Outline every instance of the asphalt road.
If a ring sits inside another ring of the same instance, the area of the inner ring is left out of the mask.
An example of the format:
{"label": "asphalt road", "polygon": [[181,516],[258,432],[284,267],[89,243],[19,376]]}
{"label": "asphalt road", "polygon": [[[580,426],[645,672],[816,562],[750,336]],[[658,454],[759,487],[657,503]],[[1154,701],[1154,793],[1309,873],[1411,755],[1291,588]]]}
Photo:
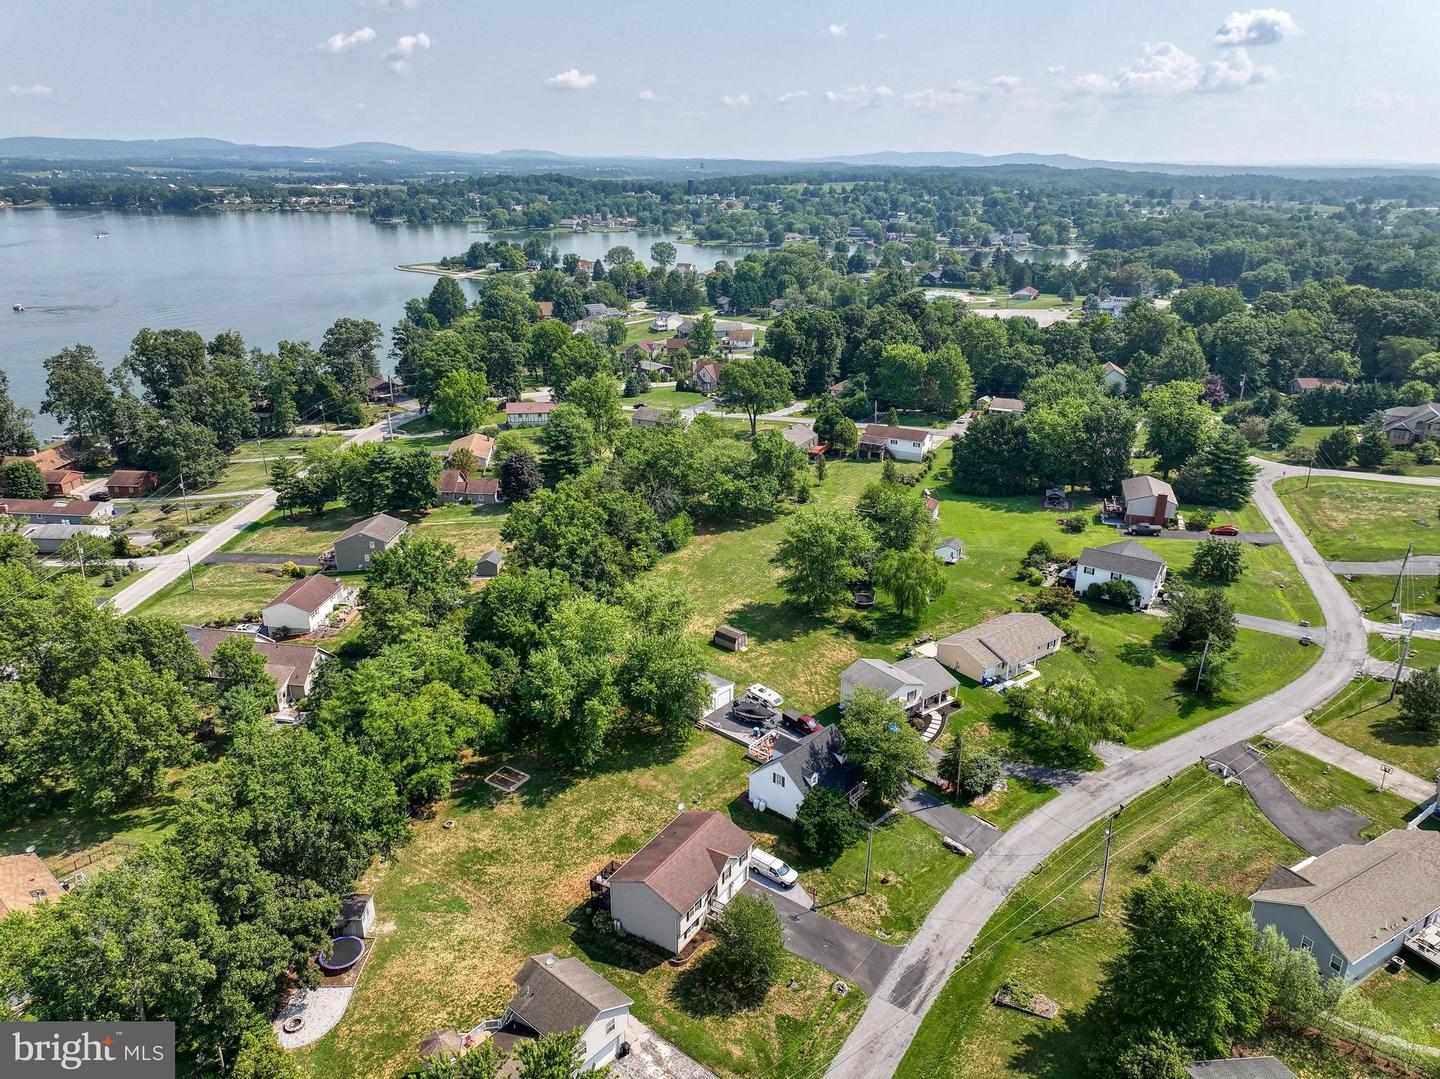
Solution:
{"label": "asphalt road", "polygon": [[1284,688],[1218,719],[1088,776],[1009,829],[946,891],[869,1000],[867,1010],[831,1065],[826,1076],[848,1079],[885,1079],[893,1074],[930,1006],[985,924],[1013,889],[1058,847],[1115,809],[1203,757],[1319,706],[1344,687],[1367,654],[1364,626],[1356,607],[1271,490],[1285,468],[1265,461],[1254,492],[1255,503],[1291,554],[1323,611],[1329,643],[1312,668]]}
{"label": "asphalt road", "polygon": [[[217,524],[178,554],[156,558],[152,568],[132,584],[116,592],[107,603],[121,613],[128,613],[186,573],[191,566],[200,564],[251,523],[257,521],[275,507],[276,496],[274,490],[268,490],[229,518]],[[380,440],[385,427],[384,422],[355,431],[346,441],[346,445]]]}
{"label": "asphalt road", "polygon": [[1433,575],[1440,572],[1440,555],[1412,555],[1407,564],[1404,559],[1373,562],[1339,561],[1330,561],[1326,565],[1336,575],[1368,576],[1396,576],[1404,569],[1407,574],[1426,575]]}

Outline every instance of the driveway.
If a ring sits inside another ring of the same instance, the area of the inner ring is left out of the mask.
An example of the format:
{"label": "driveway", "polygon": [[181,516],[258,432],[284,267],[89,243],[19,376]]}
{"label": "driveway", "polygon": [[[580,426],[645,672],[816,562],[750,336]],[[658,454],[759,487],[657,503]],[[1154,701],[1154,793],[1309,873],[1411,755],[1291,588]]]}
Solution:
{"label": "driveway", "polygon": [[[1263,531],[1261,532],[1240,532],[1236,537],[1223,537],[1259,546],[1275,545],[1281,542],[1280,538],[1275,532]],[[1168,529],[1161,532],[1158,537],[1151,538],[1190,540],[1194,541],[1206,538],[1208,533],[1204,531],[1195,531]]]}
{"label": "driveway", "polygon": [[[1384,781],[1385,789],[1418,804],[1431,800],[1436,794],[1436,784],[1359,751],[1323,734],[1302,717],[1297,717],[1266,732],[1267,738],[1287,745],[1369,782],[1377,787]],[[1384,767],[1391,767],[1391,772],[1385,772]]]}
{"label": "driveway", "polygon": [[999,837],[999,831],[968,814],[928,790],[912,787],[909,792],[899,803],[899,808],[942,835],[955,839],[977,854],[989,849]]}
{"label": "driveway", "polygon": [[757,870],[752,867],[750,871],[749,882],[757,885],[773,893],[780,898],[786,900],[802,909],[809,910],[815,905],[813,899],[801,884],[797,883],[787,888],[765,876]]}
{"label": "driveway", "polygon": [[1281,620],[1236,613],[1234,622],[1240,627],[1298,640],[1302,637],[1309,637],[1314,644],[1324,646],[1326,639],[1325,627],[1302,627],[1297,624]]}
{"label": "driveway", "polygon": [[780,917],[785,946],[790,952],[817,964],[838,977],[856,984],[868,995],[873,994],[902,951],[900,947],[884,944],[817,913],[802,908],[752,880],[743,887],[742,892],[772,903]]}
{"label": "driveway", "polygon": [[213,552],[202,559],[203,563],[228,563],[257,565],[280,564],[291,562],[299,566],[312,567],[320,567],[320,560],[317,556],[243,552]]}
{"label": "driveway", "polygon": [[1340,845],[1364,843],[1357,833],[1372,823],[1369,819],[1341,806],[1322,811],[1311,808],[1300,802],[1283,782],[1264,762],[1259,754],[1240,742],[1213,753],[1207,758],[1234,773],[1272,824],[1309,854],[1319,855]]}
{"label": "driveway", "polygon": [[1329,561],[1325,564],[1332,572],[1338,575],[1361,576],[1397,576],[1404,569],[1407,574],[1434,575],[1440,572],[1440,555],[1412,555],[1407,563],[1402,559],[1375,562]]}

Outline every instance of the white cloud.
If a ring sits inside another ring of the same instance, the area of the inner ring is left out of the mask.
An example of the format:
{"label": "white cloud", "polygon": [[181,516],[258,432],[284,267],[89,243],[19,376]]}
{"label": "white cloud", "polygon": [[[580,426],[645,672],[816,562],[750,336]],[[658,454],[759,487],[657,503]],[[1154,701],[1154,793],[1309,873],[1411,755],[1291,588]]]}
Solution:
{"label": "white cloud", "polygon": [[781,94],[776,98],[776,102],[781,105],[797,104],[807,100],[811,96],[808,90],[798,89]]}
{"label": "white cloud", "polygon": [[400,37],[387,53],[385,59],[387,65],[394,74],[406,74],[412,69],[412,62],[418,53],[430,50],[433,40],[424,32]]}
{"label": "white cloud", "polygon": [[1243,48],[1233,48],[1224,60],[1202,62],[1171,42],[1152,42],[1145,45],[1141,56],[1133,63],[1118,70],[1113,77],[1091,72],[1073,79],[1073,87],[1084,92],[1122,96],[1170,96],[1187,93],[1235,92],[1276,80],[1278,76],[1273,68],[1253,63]]}
{"label": "white cloud", "polygon": [[413,10],[419,7],[423,0],[377,0],[377,3],[380,8],[390,11],[406,11]]}
{"label": "white cloud", "polygon": [[1058,65],[1047,66],[1045,70],[1049,74],[1053,76],[1058,76],[1066,74],[1067,66],[1062,64]]}
{"label": "white cloud", "polygon": [[939,90],[927,88],[900,94],[900,102],[908,108],[928,110],[955,107],[972,104],[986,98],[1009,97],[1020,93],[1025,85],[1022,78],[1012,75],[999,75],[979,84],[966,80],[960,80],[947,89]]}
{"label": "white cloud", "polygon": [[829,36],[839,38],[846,37],[848,32],[845,24],[833,23],[828,26],[827,31]]}
{"label": "white cloud", "polygon": [[721,97],[721,103],[728,107],[739,108],[749,107],[753,104],[753,100],[750,94],[746,93],[738,94],[726,94]]}
{"label": "white cloud", "polygon": [[659,95],[652,89],[647,88],[640,91],[637,95],[637,100],[643,102],[654,102],[659,100]]}
{"label": "white cloud", "polygon": [[368,26],[364,26],[348,34],[339,32],[326,39],[316,47],[322,51],[336,55],[344,53],[375,40],[377,36],[376,31]]}
{"label": "white cloud", "polygon": [[1215,35],[1216,45],[1226,47],[1275,44],[1299,32],[1299,26],[1288,12],[1273,8],[1268,8],[1232,13],[1225,18]]}
{"label": "white cloud", "polygon": [[588,90],[596,84],[599,77],[592,73],[582,73],[576,68],[572,67],[546,79],[544,84],[547,88],[569,91],[581,91]]}
{"label": "white cloud", "polygon": [[7,87],[8,95],[19,97],[47,97],[52,95],[53,91],[51,87],[40,84],[34,84],[24,85],[12,84]]}
{"label": "white cloud", "polygon": [[862,108],[877,108],[894,98],[894,91],[883,85],[871,88],[863,84],[838,90],[826,90],[825,95],[826,100],[833,104]]}
{"label": "white cloud", "polygon": [[1013,75],[998,75],[989,80],[988,85],[989,90],[998,95],[1006,95],[1018,92],[1023,87],[1023,78]]}

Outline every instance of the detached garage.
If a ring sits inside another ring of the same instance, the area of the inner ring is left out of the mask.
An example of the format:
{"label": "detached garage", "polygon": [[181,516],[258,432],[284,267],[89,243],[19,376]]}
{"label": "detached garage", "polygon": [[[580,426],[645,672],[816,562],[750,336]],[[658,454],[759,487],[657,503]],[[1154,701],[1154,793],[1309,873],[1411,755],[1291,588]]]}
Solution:
{"label": "detached garage", "polygon": [[705,712],[706,716],[723,708],[727,708],[733,703],[735,683],[708,672],[703,675],[710,688],[710,698]]}

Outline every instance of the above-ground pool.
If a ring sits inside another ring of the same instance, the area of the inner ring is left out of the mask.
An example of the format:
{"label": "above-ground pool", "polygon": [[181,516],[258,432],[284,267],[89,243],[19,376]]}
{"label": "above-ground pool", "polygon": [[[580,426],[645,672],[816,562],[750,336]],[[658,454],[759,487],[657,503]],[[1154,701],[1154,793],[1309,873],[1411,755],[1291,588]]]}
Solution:
{"label": "above-ground pool", "polygon": [[361,958],[364,950],[364,939],[354,936],[346,935],[332,938],[329,958],[323,952],[316,956],[316,961],[321,970],[328,974],[338,974],[347,971]]}

